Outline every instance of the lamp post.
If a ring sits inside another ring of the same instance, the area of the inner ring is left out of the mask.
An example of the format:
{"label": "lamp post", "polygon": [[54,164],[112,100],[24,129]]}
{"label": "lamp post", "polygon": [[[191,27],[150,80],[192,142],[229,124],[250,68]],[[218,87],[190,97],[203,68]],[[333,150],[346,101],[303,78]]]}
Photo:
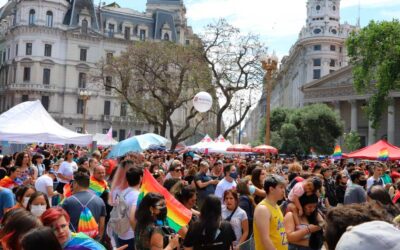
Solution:
{"label": "lamp post", "polygon": [[[240,105],[239,116],[240,114],[239,119],[243,118],[241,117],[242,115],[242,107],[244,100],[242,97],[240,100]],[[240,120],[239,126],[239,130],[238,143],[241,144],[241,122]]]}
{"label": "lamp post", "polygon": [[83,102],[83,121],[82,132],[85,133],[86,133],[86,118],[87,106],[87,102],[90,98],[90,92],[86,90],[81,90],[79,93],[79,95]]}
{"label": "lamp post", "polygon": [[262,67],[266,72],[264,76],[265,87],[266,101],[266,124],[265,139],[265,143],[266,145],[270,145],[270,106],[271,102],[272,80],[272,76],[275,72],[277,69],[278,61],[278,57],[277,57],[274,52],[272,55],[267,55],[265,56],[261,59]]}

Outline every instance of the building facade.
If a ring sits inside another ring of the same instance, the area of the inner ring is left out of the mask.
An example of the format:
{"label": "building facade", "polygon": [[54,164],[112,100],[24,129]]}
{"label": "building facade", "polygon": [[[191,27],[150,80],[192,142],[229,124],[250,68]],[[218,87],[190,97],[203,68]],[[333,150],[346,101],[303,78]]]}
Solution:
{"label": "building facade", "polygon": [[[183,45],[191,43],[195,39],[191,27],[187,27],[186,10],[182,0],[148,0],[145,13],[121,7],[116,4],[97,6],[90,0],[9,0],[0,10],[0,113],[21,102],[39,99],[52,116],[62,125],[75,131],[82,132],[84,115],[86,116],[86,130],[90,133],[105,133],[112,125],[116,139],[125,139],[130,130],[133,135],[152,131],[152,127],[145,122],[138,119],[113,91],[91,81],[91,75],[96,69],[97,63],[121,52],[130,44],[142,40],[169,40]],[[177,125],[182,124],[185,118],[186,110],[180,110],[173,115]],[[85,97],[82,93],[89,96],[85,110]],[[112,81],[112,77],[105,80]]]}
{"label": "building facade", "polygon": [[[307,0],[307,18],[305,27],[300,31],[299,38],[289,51],[289,55],[284,57],[281,62],[280,68],[274,81],[271,97],[271,108],[282,107],[297,108],[314,103],[326,103],[338,112],[345,125],[344,132],[357,131],[361,137],[361,145],[369,145],[381,138],[387,138],[390,143],[400,144],[399,131],[395,130],[396,124],[400,124],[399,116],[400,100],[396,100],[400,93],[391,93],[393,99],[388,110],[383,116],[380,129],[376,132],[372,127],[363,110],[363,106],[368,102],[369,94],[363,95],[357,94],[353,87],[351,67],[349,62],[345,45],[345,41],[351,32],[359,30],[359,25],[355,26],[340,23],[340,0]],[[257,108],[253,110],[246,124],[245,129],[249,141],[257,140],[260,128],[259,121],[265,114],[266,101],[264,95],[260,101]],[[343,142],[343,136],[338,141]]]}

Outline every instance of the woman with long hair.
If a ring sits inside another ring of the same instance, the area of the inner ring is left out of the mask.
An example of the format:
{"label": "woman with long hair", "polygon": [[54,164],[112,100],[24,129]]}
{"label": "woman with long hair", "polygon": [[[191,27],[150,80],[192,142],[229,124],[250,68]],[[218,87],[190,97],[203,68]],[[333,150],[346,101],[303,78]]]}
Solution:
{"label": "woman with long hair", "polygon": [[29,212],[23,208],[19,208],[8,211],[3,218],[3,227],[0,234],[1,243],[3,250],[21,250],[21,238],[30,230],[37,227],[40,227],[41,225],[40,221]]}
{"label": "woman with long hair", "polygon": [[73,172],[77,170],[78,169],[77,164],[73,161],[74,153],[71,149],[67,150],[64,156],[64,160],[59,167],[57,171],[57,178],[59,183],[58,184],[56,190],[60,195],[60,200],[63,200],[64,196],[62,195],[64,192],[64,186],[68,183],[73,179]]}
{"label": "woman with long hair", "polygon": [[264,180],[266,179],[267,175],[266,169],[258,167],[254,169],[251,174],[251,180],[256,189],[255,188],[254,196],[254,200],[256,203],[257,204],[261,201],[266,197],[266,194],[264,190],[263,189]]}
{"label": "woman with long hair", "polygon": [[167,236],[163,229],[160,226],[156,225],[157,221],[163,222],[166,221],[167,211],[166,203],[164,197],[157,193],[153,193],[149,192],[143,199],[140,203],[136,210],[135,217],[137,221],[135,231],[135,244],[136,250],[142,250],[159,249],[170,250],[174,249],[179,246],[179,234],[174,234],[170,235],[169,241],[165,236]]}
{"label": "woman with long hair", "polygon": [[17,180],[21,177],[21,171],[20,167],[15,166],[11,166],[9,170],[9,175],[0,180],[0,187],[2,187],[10,189],[17,187],[22,184],[22,183]]}
{"label": "woman with long hair", "polygon": [[39,217],[48,209],[50,208],[50,204],[47,195],[39,191],[36,191],[36,192],[32,194],[28,202],[26,209],[31,212],[34,216]]}
{"label": "woman with long hair", "polygon": [[344,203],[344,196],[347,188],[348,176],[342,171],[336,175],[336,181],[335,185],[336,197],[339,205]]}
{"label": "woman with long hair", "polygon": [[318,204],[318,196],[314,194],[309,195],[305,194],[299,198],[300,203],[304,212],[299,218],[299,222],[300,223],[296,224],[295,216],[293,212],[289,212],[285,215],[283,223],[284,224],[288,242],[289,242],[289,250],[317,250],[321,249],[323,242],[323,237],[322,226],[324,222],[322,216],[318,212],[317,206]]}
{"label": "woman with long hair", "polygon": [[222,220],[221,212],[221,203],[219,198],[213,194],[205,198],[202,208],[199,221],[194,222],[190,227],[183,244],[185,250],[228,250],[232,247],[232,243],[237,239],[230,223]]}
{"label": "woman with long hair", "polygon": [[52,229],[49,227],[38,227],[40,228],[35,228],[31,230],[26,234],[23,237],[21,241],[22,249],[25,250],[62,250],[62,248],[60,244],[54,234]]}
{"label": "woman with long hair", "polygon": [[15,192],[16,202],[16,206],[15,204],[14,208],[21,208],[19,207],[27,208],[28,203],[31,196],[36,191],[34,187],[30,185],[22,185],[18,187]]}
{"label": "woman with long hair", "polygon": [[253,195],[255,191],[255,187],[251,182],[250,180],[246,178],[242,178],[239,182],[238,180],[236,191],[238,192],[239,196],[239,207],[245,211],[247,215],[249,227],[248,239],[252,234],[253,230],[253,220],[254,210],[256,206],[256,204],[252,196]]}
{"label": "woman with long hair", "polygon": [[[31,166],[31,160],[30,156],[28,152],[21,152],[16,155],[15,164],[15,166],[19,167],[21,172],[21,176],[19,177],[23,183],[24,184],[33,184],[35,173],[34,169],[29,167]],[[37,172],[36,175],[37,177]]]}
{"label": "woman with long hair", "polygon": [[222,207],[222,218],[230,222],[235,233],[236,239],[233,243],[234,247],[241,244],[247,239],[249,231],[249,225],[247,215],[245,211],[239,207],[239,199],[238,194],[236,190],[226,190],[223,195],[224,205],[226,205]]}

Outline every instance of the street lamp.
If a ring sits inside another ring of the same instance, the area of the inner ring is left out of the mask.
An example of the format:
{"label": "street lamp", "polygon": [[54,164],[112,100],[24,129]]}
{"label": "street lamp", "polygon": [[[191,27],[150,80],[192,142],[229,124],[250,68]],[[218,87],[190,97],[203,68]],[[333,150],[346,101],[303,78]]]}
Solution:
{"label": "street lamp", "polygon": [[90,98],[90,92],[86,90],[80,90],[79,95],[83,102],[83,131],[81,132],[86,133],[86,118],[87,106],[87,102]]}
{"label": "street lamp", "polygon": [[276,56],[274,52],[272,55],[267,55],[261,58],[262,68],[267,72],[264,76],[265,87],[266,101],[266,124],[265,139],[265,143],[266,145],[270,145],[270,106],[271,102],[272,80],[272,76],[275,72],[277,70],[278,60],[279,60],[277,56]]}

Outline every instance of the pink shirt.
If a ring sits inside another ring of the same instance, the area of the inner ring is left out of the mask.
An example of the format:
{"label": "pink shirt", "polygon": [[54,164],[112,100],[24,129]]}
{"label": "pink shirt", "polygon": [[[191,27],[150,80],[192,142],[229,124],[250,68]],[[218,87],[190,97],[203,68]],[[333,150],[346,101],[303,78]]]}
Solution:
{"label": "pink shirt", "polygon": [[288,198],[291,202],[292,201],[294,200],[294,196],[299,197],[301,197],[305,192],[303,186],[303,182],[300,182],[296,184],[295,185],[291,190],[288,196]]}

